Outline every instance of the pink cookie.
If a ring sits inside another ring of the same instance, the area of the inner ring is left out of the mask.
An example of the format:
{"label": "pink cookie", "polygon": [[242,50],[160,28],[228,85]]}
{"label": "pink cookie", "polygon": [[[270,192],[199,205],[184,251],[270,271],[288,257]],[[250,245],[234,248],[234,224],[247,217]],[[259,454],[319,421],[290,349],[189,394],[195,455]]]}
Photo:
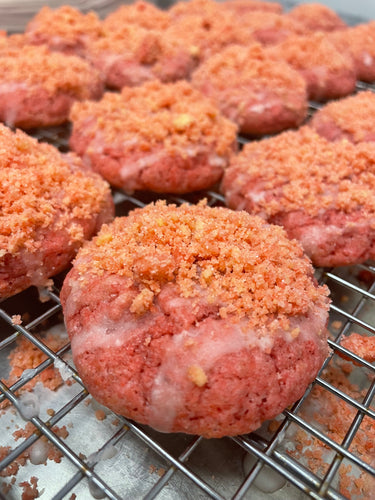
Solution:
{"label": "pink cookie", "polygon": [[329,32],[345,28],[348,26],[335,11],[324,5],[319,3],[308,3],[306,4],[299,5],[290,10],[288,17],[297,21],[305,27],[307,32],[310,31],[320,31]]}
{"label": "pink cookie", "polygon": [[103,222],[109,222],[113,216],[113,204],[108,184],[97,175],[85,168],[79,158],[72,154],[63,155],[52,146],[41,143],[20,131],[14,132],[0,124],[0,183],[1,199],[0,232],[0,299],[13,295],[32,285],[41,286],[46,284],[48,278],[57,274],[67,267],[84,241],[97,232]]}
{"label": "pink cookie", "polygon": [[364,91],[352,96],[326,104],[325,106],[315,113],[309,124],[318,134],[329,140],[335,141],[345,139],[355,143],[371,141],[375,141],[375,94],[371,91]]}
{"label": "pink cookie", "polygon": [[347,141],[329,142],[307,127],[303,127],[300,131],[286,132],[273,138],[247,144],[243,149],[232,161],[223,178],[222,189],[229,207],[260,215],[269,222],[282,225],[286,230],[290,238],[298,239],[316,266],[341,266],[362,262],[375,257],[375,145],[367,143],[355,146]]}
{"label": "pink cookie", "polygon": [[82,158],[113,185],[129,192],[137,190],[148,190],[158,192],[183,193],[209,188],[221,179],[223,173],[236,146],[236,126],[221,115],[217,107],[198,91],[194,89],[185,81],[169,84],[154,81],[139,87],[124,88],[121,94],[107,93],[100,102],[86,102],[75,105],[71,114],[73,128],[70,145]]}
{"label": "pink cookie", "polygon": [[64,283],[61,296],[67,329],[70,337],[75,365],[90,393],[100,402],[118,413],[163,432],[184,432],[212,438],[247,433],[259,427],[264,420],[272,418],[300,397],[315,377],[327,354],[326,329],[328,301],[326,288],[316,285],[311,265],[297,242],[288,240],[282,228],[266,224],[261,218],[223,208],[211,208],[204,204],[175,206],[157,202],[103,227],[99,235],[82,249]]}
{"label": "pink cookie", "polygon": [[92,99],[99,99],[104,91],[103,81],[98,72],[88,63],[79,57],[55,52],[50,52],[46,46],[21,45],[26,39],[18,37],[0,38],[0,120],[11,126],[26,128],[40,127],[60,124],[67,121],[72,104],[77,100]]}
{"label": "pink cookie", "polygon": [[292,36],[281,43],[274,46],[269,49],[269,53],[273,55],[277,60],[282,60],[286,62],[297,71],[305,79],[307,86],[307,91],[309,99],[320,101],[342,97],[350,94],[355,90],[356,82],[356,73],[352,59],[349,55],[341,52],[336,47],[327,37],[327,33],[319,32],[303,36]]}
{"label": "pink cookie", "polygon": [[192,84],[217,103],[223,114],[236,123],[239,127],[241,133],[248,135],[259,135],[275,133],[291,127],[299,126],[307,115],[307,102],[306,85],[302,76],[284,61],[275,61],[260,44],[255,43],[247,47],[232,45],[203,62],[193,74]]}

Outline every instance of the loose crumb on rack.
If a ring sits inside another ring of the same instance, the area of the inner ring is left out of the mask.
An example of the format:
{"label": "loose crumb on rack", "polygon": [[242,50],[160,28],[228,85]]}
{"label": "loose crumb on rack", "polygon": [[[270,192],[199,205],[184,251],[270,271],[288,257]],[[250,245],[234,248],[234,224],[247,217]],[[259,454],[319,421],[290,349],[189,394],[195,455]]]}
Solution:
{"label": "loose crumb on rack", "polygon": [[21,315],[18,314],[11,316],[12,324],[17,325],[21,325],[22,323]]}
{"label": "loose crumb on rack", "polygon": [[[341,341],[341,345],[352,352],[358,356],[371,363],[375,361],[375,336],[365,336],[354,332],[347,337],[346,337]],[[345,360],[347,358],[344,356]]]}
{"label": "loose crumb on rack", "polygon": [[[11,369],[8,379],[4,381],[9,387],[22,377],[24,371],[30,369],[34,369],[47,359],[47,356],[36,346],[24,337],[19,337],[16,342],[16,346],[11,352],[8,358]],[[19,390],[18,393],[30,390],[35,386],[37,382],[42,382],[44,386],[51,390],[55,390],[62,385],[63,381],[60,375],[59,371],[50,366],[43,370],[41,373],[34,377]],[[46,344],[49,348],[55,352],[65,345],[67,339],[62,336],[48,333],[45,336],[36,336]],[[0,410],[6,407],[10,404],[7,400],[0,404]]]}
{"label": "loose crumb on rack", "polygon": [[[338,443],[342,443],[356,415],[357,410],[335,394],[316,385],[301,410],[300,416],[308,422],[312,421],[314,426],[322,430],[327,437]],[[293,457],[307,465],[312,472],[320,476],[325,473],[328,469],[333,453],[329,446],[300,428],[294,433],[295,448],[287,451]],[[350,466],[343,462],[340,467],[338,475],[338,491],[347,498],[354,498],[358,496],[362,498],[371,498],[371,492],[375,491],[375,480],[361,468],[354,465]],[[365,416],[348,450],[355,455],[362,461],[374,467],[375,463],[375,420]],[[335,364],[330,365],[325,371],[323,376],[328,382],[357,401],[362,401],[366,392],[350,381],[346,369],[348,365],[353,365],[338,359]]]}
{"label": "loose crumb on rack", "polygon": [[19,484],[23,489],[22,498],[22,500],[33,500],[39,496],[39,492],[37,488],[38,478],[34,477],[33,475],[30,479],[30,483],[26,481]]}
{"label": "loose crumb on rack", "polygon": [[336,320],[331,323],[332,328],[337,329],[335,330],[339,330],[342,327],[343,323],[342,321]]}
{"label": "loose crumb on rack", "polygon": [[95,415],[96,419],[100,421],[102,421],[106,418],[106,414],[102,409],[98,409],[97,411],[96,409]]}

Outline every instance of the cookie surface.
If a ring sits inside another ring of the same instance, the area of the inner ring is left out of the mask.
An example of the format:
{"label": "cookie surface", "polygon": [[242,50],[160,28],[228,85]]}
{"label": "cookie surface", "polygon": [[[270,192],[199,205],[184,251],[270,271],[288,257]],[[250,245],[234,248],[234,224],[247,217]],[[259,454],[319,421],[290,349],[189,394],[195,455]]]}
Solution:
{"label": "cookie surface", "polygon": [[96,399],[116,412],[165,432],[182,432],[214,437],[250,432],[301,396],[318,371],[327,353],[325,326],[328,306],[327,289],[316,285],[311,265],[297,242],[288,240],[282,228],[268,225],[260,218],[222,208],[211,208],[204,204],[175,206],[157,202],[103,227],[99,235],[82,249],[64,283],[61,295],[65,319],[71,342],[75,364],[86,386]]}
{"label": "cookie surface", "polygon": [[329,142],[307,127],[303,127],[297,131],[285,132],[273,138],[247,144],[243,149],[232,161],[224,176],[222,186],[228,206],[260,215],[270,222],[282,225],[290,237],[298,239],[316,266],[337,266],[354,264],[375,257],[375,146],[371,143],[365,143],[355,146],[347,141]]}
{"label": "cookie surface", "polygon": [[84,168],[79,158],[72,154],[63,155],[52,146],[38,142],[20,131],[14,132],[0,124],[0,183],[1,201],[0,224],[0,299],[17,293],[32,285],[41,286],[46,284],[48,278],[55,275],[67,267],[84,240],[90,237],[98,230],[102,223],[110,221],[113,216],[113,204],[108,184],[97,175]]}
{"label": "cookie surface", "polygon": [[137,190],[148,190],[158,192],[184,193],[207,188],[219,181],[236,146],[236,126],[220,114],[217,107],[199,92],[183,81],[172,84],[165,84],[155,81],[139,87],[124,88],[121,94],[107,93],[101,101],[80,103],[73,107],[72,113],[73,129],[70,145],[90,165],[113,185],[129,192]]}

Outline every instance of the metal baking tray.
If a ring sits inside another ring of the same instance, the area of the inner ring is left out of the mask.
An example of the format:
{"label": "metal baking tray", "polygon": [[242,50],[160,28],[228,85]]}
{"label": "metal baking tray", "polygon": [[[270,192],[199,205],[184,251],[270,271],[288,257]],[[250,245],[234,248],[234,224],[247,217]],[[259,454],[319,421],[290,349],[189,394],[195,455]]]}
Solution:
{"label": "metal baking tray", "polygon": [[[317,280],[330,286],[332,301],[329,324],[331,353],[314,382],[301,399],[271,422],[267,422],[256,432],[243,436],[211,440],[180,434],[163,434],[114,414],[94,401],[84,387],[73,365],[68,339],[65,332],[59,299],[59,291],[65,274],[55,277],[53,289],[38,290],[33,288],[0,303],[0,403],[11,402],[0,414],[0,499],[20,499],[26,483],[36,476],[39,497],[45,500],[106,498],[115,499],[233,499],[316,499],[375,498],[375,366],[340,346],[341,339],[354,331],[369,336],[375,336],[375,263],[368,263],[346,268],[316,269]],[[26,349],[34,345],[34,355],[44,354],[44,359],[33,368],[27,367],[15,377],[12,384],[6,384],[11,367],[8,359],[22,338]],[[140,193],[130,196],[120,191],[113,191],[117,215],[125,215],[134,208],[158,199],[160,195]],[[38,139],[50,142],[64,151],[68,149],[69,127],[58,127],[32,132]],[[184,202],[195,203],[205,196],[211,206],[224,205],[224,198],[215,190],[179,197],[165,196],[170,201],[178,204]],[[53,366],[61,375],[61,384],[53,392],[38,382],[32,391],[22,389],[28,383],[38,381]],[[54,449],[56,461],[49,458],[45,464],[36,465],[24,460],[25,453],[40,453],[47,445]],[[24,408],[39,405],[35,416],[25,420],[21,415]],[[48,334],[60,340],[57,348],[47,347]],[[18,461],[22,464],[14,477],[5,475]],[[24,428],[32,429],[29,437],[22,437]],[[310,115],[320,106],[311,102]],[[2,446],[11,450],[7,456],[1,454]],[[359,83],[358,89],[374,87]],[[247,141],[239,137],[240,144]]]}

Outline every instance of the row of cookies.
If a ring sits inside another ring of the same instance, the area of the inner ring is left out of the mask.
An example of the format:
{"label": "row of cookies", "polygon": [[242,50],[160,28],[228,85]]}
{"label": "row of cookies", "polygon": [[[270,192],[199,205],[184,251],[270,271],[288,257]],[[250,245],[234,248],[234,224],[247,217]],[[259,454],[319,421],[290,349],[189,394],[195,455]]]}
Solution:
{"label": "row of cookies", "polygon": [[242,2],[235,0],[217,3],[212,0],[194,0],[176,4],[167,11],[163,11],[151,4],[142,1],[121,7],[102,21],[92,12],[84,14],[68,5],[55,10],[45,7],[29,22],[23,35],[0,36],[0,68],[7,76],[0,88],[0,119],[9,125],[26,128],[53,125],[67,121],[72,101],[99,98],[106,87],[119,90],[126,86],[134,86],[156,79],[165,82],[187,79],[197,88],[214,100],[225,115],[238,124],[241,133],[251,135],[274,133],[301,124],[306,117],[308,99],[323,100],[341,97],[353,93],[357,80],[374,81],[375,75],[372,47],[375,30],[372,22],[349,28],[332,10],[318,4],[308,4],[282,14],[280,4],[265,2]]}

